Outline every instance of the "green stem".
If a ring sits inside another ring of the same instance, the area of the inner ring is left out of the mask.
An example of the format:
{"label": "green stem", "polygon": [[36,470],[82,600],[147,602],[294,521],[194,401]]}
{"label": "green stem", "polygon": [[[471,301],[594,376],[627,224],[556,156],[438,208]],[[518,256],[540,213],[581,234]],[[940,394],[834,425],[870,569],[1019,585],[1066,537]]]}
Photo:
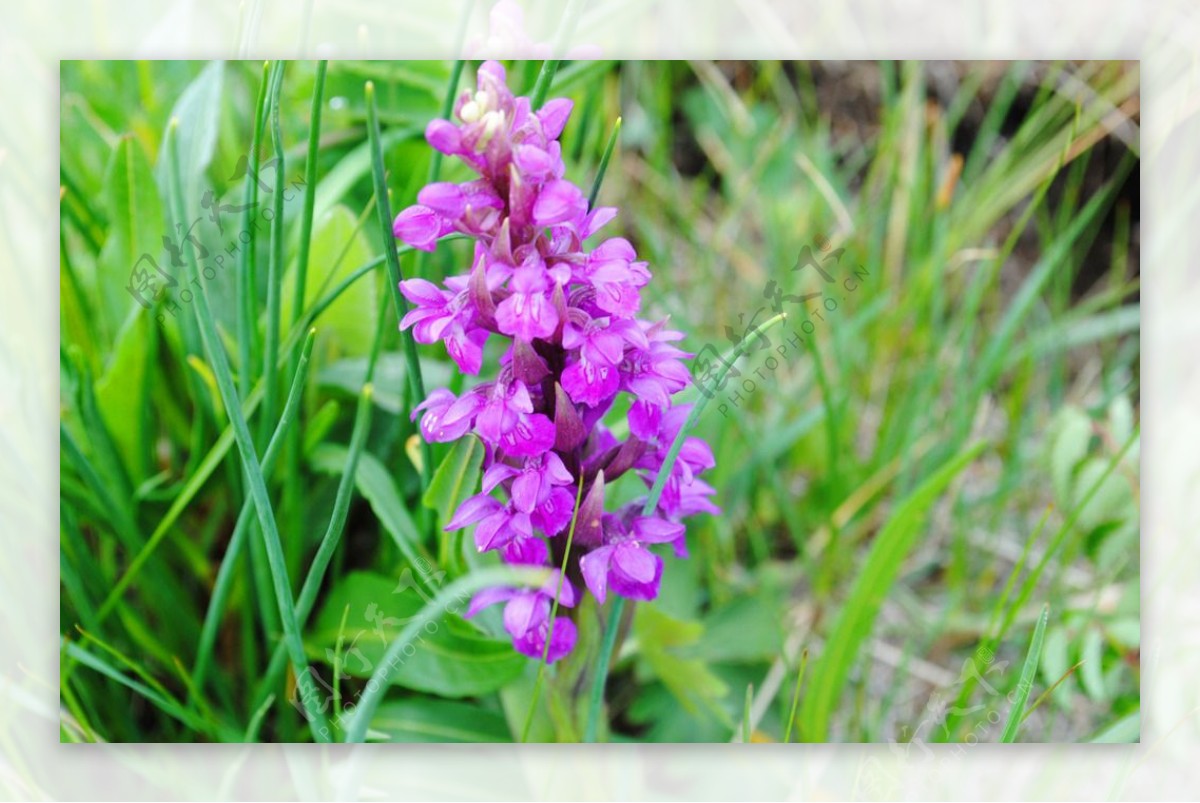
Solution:
{"label": "green stem", "polygon": [[[311,108],[311,114],[305,170],[305,190],[300,228],[295,278],[292,323],[301,317],[307,293],[307,276],[311,246],[323,98],[327,62],[323,60],[318,62]],[[298,575],[301,556],[308,540],[299,536],[306,531],[303,525],[303,507],[304,493],[301,483],[302,428],[298,426],[288,431],[284,480],[283,511],[286,531],[294,535],[287,540],[289,577]],[[291,372],[296,373],[296,357],[292,359]]]}
{"label": "green stem", "polygon": [[580,472],[578,489],[564,553],[560,568],[558,583],[551,609],[548,630],[541,660],[531,697],[530,704],[522,731],[521,742],[526,743],[536,708],[547,662],[561,595],[565,578],[584,487],[584,473]]}
{"label": "green stem", "polygon": [[247,155],[247,169],[244,194],[245,202],[242,226],[250,238],[239,253],[239,266],[237,331],[239,347],[239,390],[243,398],[249,395],[252,379],[255,374],[254,358],[257,351],[256,345],[257,335],[255,323],[256,275],[255,263],[256,251],[256,227],[250,224],[258,206],[259,152],[264,121],[263,113],[267,96],[269,62],[264,62],[261,81],[255,108],[251,149]]}
{"label": "green stem", "polygon": [[[408,304],[398,288],[402,278],[395,238],[392,228],[392,219],[376,104],[374,83],[367,81],[365,91],[368,120],[368,135],[370,140],[377,214],[390,278],[390,295],[398,322],[408,311]],[[411,329],[402,333],[409,383],[410,395],[414,406],[425,398],[425,389],[415,341]],[[423,459],[421,467],[422,493],[426,492],[431,484],[434,458],[431,444],[421,438]]]}
{"label": "green stem", "polygon": [[[618,596],[613,602],[597,664],[590,697],[588,717],[584,738],[584,742],[595,742],[604,699],[604,692],[617,632],[624,609],[625,598]],[[649,492],[642,515],[653,516],[670,473],[687,436],[694,427],[713,394],[705,393],[697,400],[671,446]],[[786,313],[780,313],[748,332],[738,345],[727,354],[713,384],[719,387],[733,364],[759,336],[788,317]]]}

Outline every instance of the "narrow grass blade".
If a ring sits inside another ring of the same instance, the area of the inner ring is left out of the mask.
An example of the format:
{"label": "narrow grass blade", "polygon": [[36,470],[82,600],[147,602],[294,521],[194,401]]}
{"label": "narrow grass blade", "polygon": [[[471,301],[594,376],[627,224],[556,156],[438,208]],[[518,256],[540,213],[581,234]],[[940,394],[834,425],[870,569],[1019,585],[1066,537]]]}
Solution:
{"label": "narrow grass blade", "polygon": [[544,649],[535,682],[527,715],[522,730],[520,741],[526,743],[532,725],[548,659],[558,608],[572,547],[584,485],[584,474],[580,472],[577,493],[563,557],[560,567],[559,581],[551,608],[548,631],[546,636]]}
{"label": "narrow grass blade", "polygon": [[1044,605],[1035,628],[1017,687],[1014,694],[1008,718],[1001,739],[1002,743],[1014,743],[1024,716],[1024,710],[1038,667],[1047,624],[1049,616],[1049,605]]}
{"label": "narrow grass blade", "polygon": [[274,169],[273,216],[271,228],[267,286],[267,301],[264,348],[264,402],[260,413],[258,445],[264,448],[275,419],[279,352],[282,280],[284,269],[284,245],[283,186],[285,178],[285,158],[280,120],[280,97],[283,78],[284,62],[278,61],[272,67],[269,107],[274,155]]}
{"label": "narrow grass blade", "polygon": [[247,168],[244,185],[244,205],[242,229],[248,233],[249,240],[239,253],[239,269],[237,299],[237,330],[239,349],[239,391],[244,398],[250,393],[250,387],[256,372],[254,361],[257,354],[257,328],[255,324],[256,296],[256,272],[255,265],[256,253],[257,227],[251,225],[252,216],[258,205],[259,153],[263,128],[264,111],[269,81],[269,63],[264,61],[259,91],[254,112],[252,142],[250,150],[246,156]]}
{"label": "narrow grass blade", "polygon": [[[318,692],[309,671],[300,632],[296,620],[281,542],[268,492],[248,425],[242,413],[226,355],[209,306],[206,289],[201,283],[194,250],[188,248],[189,279],[201,288],[195,295],[194,307],[202,341],[212,367],[236,440],[251,496],[254,500],[286,640],[302,693],[305,709],[314,738],[318,741],[328,741],[328,726],[318,704]],[[172,217],[176,221],[187,220],[179,177],[179,155],[173,147],[178,121],[172,120],[164,146],[167,150],[171,189],[169,193]]]}
{"label": "narrow grass blade", "polygon": [[597,173],[589,195],[588,208],[594,208],[609,162],[614,152],[621,128],[623,118],[618,117],[614,124],[614,126],[597,169]]}
{"label": "narrow grass blade", "polygon": [[[370,422],[372,406],[372,386],[367,384],[360,395],[346,466],[338,488],[330,521],[308,571],[294,610],[294,616],[299,626],[303,627],[310,614],[326,572],[342,536],[355,483],[358,460],[363,451]],[[255,699],[259,702],[265,700],[280,681],[287,654],[286,644],[281,643],[276,648]]]}
{"label": "narrow grass blade", "polygon": [[[202,628],[191,678],[192,685],[198,689],[202,687],[219,625],[223,615],[235,572],[253,515],[253,502],[248,497],[243,504],[217,575]],[[308,372],[310,357],[315,339],[315,330],[310,330],[302,349],[289,394],[279,421],[263,457],[262,468],[264,475],[269,474],[282,447],[285,433],[293,430],[292,425],[297,418]]]}
{"label": "narrow grass blade", "polygon": [[[337,490],[329,523],[308,571],[295,606],[294,615],[299,627],[303,627],[312,609],[326,572],[342,536],[356,482],[357,470],[370,428],[373,388],[372,383],[382,345],[386,317],[381,310],[377,320],[376,332],[366,371],[364,384],[359,397],[346,464]],[[261,704],[279,682],[285,662],[285,644],[280,644],[275,650],[255,699]]]}
{"label": "narrow grass blade", "polygon": [[785,733],[784,742],[789,744],[796,718],[802,685],[808,661],[808,651],[806,647],[802,653],[791,706]]}
{"label": "narrow grass blade", "polygon": [[[368,134],[371,145],[373,176],[379,225],[390,279],[390,296],[393,302],[397,323],[408,311],[407,300],[400,294],[399,285],[402,279],[395,237],[392,228],[392,215],[387,185],[380,130],[376,105],[374,83],[367,81],[365,92],[368,120]],[[412,405],[419,404],[425,397],[424,383],[414,337],[411,330],[402,333]],[[434,463],[432,445],[421,438],[424,458],[421,468],[422,490],[426,492],[431,482]]]}

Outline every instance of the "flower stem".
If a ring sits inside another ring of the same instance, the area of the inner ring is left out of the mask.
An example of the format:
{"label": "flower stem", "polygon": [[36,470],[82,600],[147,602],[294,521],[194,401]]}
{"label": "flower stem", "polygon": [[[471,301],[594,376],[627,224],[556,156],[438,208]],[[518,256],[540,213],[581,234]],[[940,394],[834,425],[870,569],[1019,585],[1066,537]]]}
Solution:
{"label": "flower stem", "polygon": [[[604,698],[604,691],[617,632],[624,609],[625,599],[618,596],[613,603],[597,663],[597,668],[591,692],[588,718],[585,730],[584,742],[595,742]],[[644,517],[653,515],[673,466],[689,432],[693,429],[711,396],[705,393],[695,404],[672,444],[650,490],[643,512]],[[749,344],[772,327],[786,319],[787,313],[780,313],[764,322],[746,334],[735,348],[730,351],[713,382],[714,386],[719,386],[733,364],[745,351]]]}

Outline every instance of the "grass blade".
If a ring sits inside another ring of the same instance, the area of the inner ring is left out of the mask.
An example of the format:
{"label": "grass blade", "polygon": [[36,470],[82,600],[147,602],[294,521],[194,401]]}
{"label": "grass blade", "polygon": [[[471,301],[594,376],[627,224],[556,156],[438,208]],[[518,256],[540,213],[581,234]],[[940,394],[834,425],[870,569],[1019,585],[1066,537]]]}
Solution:
{"label": "grass blade", "polygon": [[[223,615],[237,564],[252,520],[253,506],[252,500],[247,498],[244,502],[216,577],[208,608],[203,623],[194,666],[191,675],[191,684],[198,689],[202,687],[219,625]],[[279,421],[263,456],[262,467],[264,475],[270,472],[281,449],[285,433],[295,430],[291,425],[297,418],[308,372],[309,361],[315,338],[315,330],[310,330],[301,352],[289,394]]]}
{"label": "grass blade", "polygon": [[1001,739],[1002,744],[1015,742],[1023,717],[1024,710],[1038,666],[1049,615],[1049,606],[1044,604],[1034,631],[1009,714]]}
{"label": "grass blade", "polygon": [[876,537],[837,619],[834,624],[822,655],[817,659],[812,686],[802,708],[802,722],[806,725],[800,736],[802,740],[820,742],[827,740],[831,718],[861,648],[872,630],[876,616],[904,561],[920,534],[920,526],[928,510],[954,478],[983,451],[987,443],[981,442],[966,448],[948,460],[908,497]]}
{"label": "grass blade", "polygon": [[[370,142],[377,213],[390,281],[390,295],[395,310],[397,323],[408,311],[408,301],[400,294],[399,285],[402,279],[395,236],[392,230],[392,216],[387,185],[376,103],[374,83],[367,81],[365,92],[368,120],[368,134]],[[411,329],[402,334],[409,382],[412,406],[419,404],[425,397],[424,383],[414,338]],[[427,491],[431,482],[434,463],[432,445],[421,438],[424,459],[420,468],[422,481],[422,492]]]}
{"label": "grass blade", "polygon": [[485,588],[497,586],[531,587],[545,582],[548,576],[547,570],[512,566],[500,566],[473,572],[458,579],[441,589],[404,628],[391,642],[364,689],[346,727],[345,743],[364,742],[372,718],[388,688],[392,669],[399,664],[404,650],[411,645],[426,625],[447,612],[450,606],[467,598]]}
{"label": "grass blade", "polygon": [[264,111],[269,81],[269,62],[264,62],[261,80],[254,113],[252,143],[247,158],[242,229],[248,232],[249,240],[239,253],[239,264],[237,333],[239,346],[239,368],[240,392],[243,397],[249,396],[252,379],[256,375],[254,361],[257,351],[257,329],[255,325],[256,291],[256,253],[257,227],[251,225],[252,216],[258,205],[259,154],[263,127]]}

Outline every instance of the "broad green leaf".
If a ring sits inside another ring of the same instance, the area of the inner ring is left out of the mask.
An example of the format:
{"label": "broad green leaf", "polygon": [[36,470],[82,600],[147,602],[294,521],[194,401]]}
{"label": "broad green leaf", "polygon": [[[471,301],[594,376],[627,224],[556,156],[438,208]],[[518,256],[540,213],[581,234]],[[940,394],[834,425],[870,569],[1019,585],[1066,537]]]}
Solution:
{"label": "broad green leaf", "polygon": [[1056,418],[1052,429],[1051,466],[1052,479],[1057,497],[1065,502],[1070,499],[1071,479],[1074,470],[1087,454],[1092,432],[1092,423],[1090,418],[1082,411],[1074,407],[1065,407]]}
{"label": "broad green leaf", "polygon": [[456,441],[435,473],[431,484],[422,499],[423,505],[438,512],[439,529],[444,528],[453,516],[462,500],[473,494],[479,486],[480,472],[484,455],[484,446],[478,438],[469,435]]}
{"label": "broad green leaf", "polygon": [[1094,627],[1090,627],[1085,630],[1082,641],[1080,656],[1084,663],[1079,668],[1081,684],[1090,698],[1097,702],[1104,701],[1107,697],[1106,687],[1103,672],[1103,636],[1100,630]]}
{"label": "broad green leaf", "polygon": [[[384,655],[389,643],[418,615],[429,600],[421,585],[404,576],[393,578],[365,572],[352,573],[331,590],[306,640],[311,657],[332,663],[339,632],[343,632],[343,671],[354,677],[369,677]],[[408,655],[403,655],[390,674],[392,684],[447,697],[475,696],[496,691],[521,673],[528,659],[516,652],[508,640],[487,637],[453,613],[427,624]],[[462,599],[451,605],[452,610],[465,611],[470,599]],[[345,630],[341,629],[345,613]]]}
{"label": "broad green leaf", "polygon": [[[345,207],[338,204],[315,221],[305,288],[305,308],[309,307],[373,256],[362,232],[358,230],[355,215]],[[374,335],[378,306],[374,282],[361,280],[349,288],[317,318],[314,324],[318,330],[318,348],[324,343],[328,359],[344,354],[363,354],[369,351]],[[282,320],[292,320],[296,265],[294,257],[289,264],[283,283],[281,311]]]}
{"label": "broad green leaf", "polygon": [[[1067,628],[1060,626],[1049,629],[1045,637],[1041,667],[1042,679],[1048,689],[1070,670],[1070,649]],[[1069,705],[1072,686],[1070,680],[1059,686],[1053,693],[1052,698],[1059,705]]]}
{"label": "broad green leaf", "polygon": [[[378,359],[373,380],[374,392],[372,397],[377,406],[393,415],[405,414],[407,373],[406,358],[401,352],[383,352]],[[316,377],[321,386],[337,388],[355,396],[364,383],[368,361],[366,357],[345,357],[324,367]],[[422,373],[431,387],[445,387],[450,383],[451,371],[449,363],[424,358],[421,362]]]}
{"label": "broad green leaf", "polygon": [[[355,479],[359,491],[368,502],[380,522],[392,537],[400,550],[411,562],[417,563],[421,547],[420,534],[399,493],[386,467],[372,453],[364,451],[360,456]],[[315,469],[332,474],[340,474],[346,465],[347,451],[342,445],[322,444],[312,451],[311,463]]]}
{"label": "broad green leaf", "polygon": [[[168,124],[173,119],[179,119],[174,145],[179,155],[181,190],[188,208],[199,209],[201,181],[202,175],[212,159],[216,147],[224,74],[224,62],[212,61],[204,69],[185,89],[172,109]],[[165,198],[167,194],[167,164],[160,158],[156,172],[158,185]]]}
{"label": "broad green leaf", "polygon": [[164,261],[163,237],[169,233],[165,227],[162,201],[155,185],[150,163],[138,142],[130,135],[121,139],[114,150],[106,172],[103,196],[104,207],[109,221],[107,233],[97,266],[97,289],[103,303],[100,311],[110,334],[126,323],[131,310],[140,310],[134,294],[139,289],[132,272],[144,270],[153,283],[142,296],[147,303],[171,281],[158,273],[156,266],[177,281],[183,282],[182,273]]}
{"label": "broad green leaf", "polygon": [[387,702],[381,705],[371,723],[371,731],[382,735],[390,742],[458,743],[492,743],[512,741],[505,718],[501,713],[466,703],[428,698],[414,698]]}
{"label": "broad green leaf", "polygon": [[697,643],[705,632],[702,623],[675,619],[649,605],[639,605],[634,615],[633,630],[640,646],[640,656],[648,674],[660,680],[687,711],[693,714],[705,708],[730,725],[728,714],[718,703],[729,691],[729,687],[699,659],[684,657],[684,651]]}
{"label": "broad green leaf", "polygon": [[827,739],[833,713],[863,644],[873,628],[878,613],[908,555],[916,544],[929,509],[954,478],[981,453],[986,443],[976,443],[957,454],[931,475],[902,503],[874,540],[863,565],[840,612],[831,627],[828,639],[811,670],[811,684],[801,709],[800,738],[805,741],[822,742]]}
{"label": "broad green leaf", "polygon": [[685,655],[707,661],[730,661],[735,662],[771,660],[780,654],[783,644],[783,618],[778,599],[761,591],[755,595],[743,597],[710,613],[703,621],[704,633],[692,647],[680,651]]}
{"label": "broad green leaf", "polygon": [[130,316],[116,341],[109,364],[96,384],[97,406],[114,441],[131,482],[136,486],[148,476],[146,433],[143,428],[148,384],[147,374],[150,339],[155,334],[150,332],[151,318],[139,309]]}
{"label": "broad green leaf", "polygon": [[1077,522],[1078,526],[1085,531],[1091,530],[1106,522],[1122,520],[1128,517],[1137,518],[1137,507],[1129,479],[1118,470],[1104,476],[1109,467],[1110,459],[1097,457],[1086,461],[1080,468],[1074,484],[1072,506],[1080,504],[1095,484],[1100,481],[1100,486],[1080,511]]}
{"label": "broad green leaf", "polygon": [[1140,741],[1140,712],[1136,711],[1119,720],[1101,731],[1092,738],[1091,743],[1136,743]]}

